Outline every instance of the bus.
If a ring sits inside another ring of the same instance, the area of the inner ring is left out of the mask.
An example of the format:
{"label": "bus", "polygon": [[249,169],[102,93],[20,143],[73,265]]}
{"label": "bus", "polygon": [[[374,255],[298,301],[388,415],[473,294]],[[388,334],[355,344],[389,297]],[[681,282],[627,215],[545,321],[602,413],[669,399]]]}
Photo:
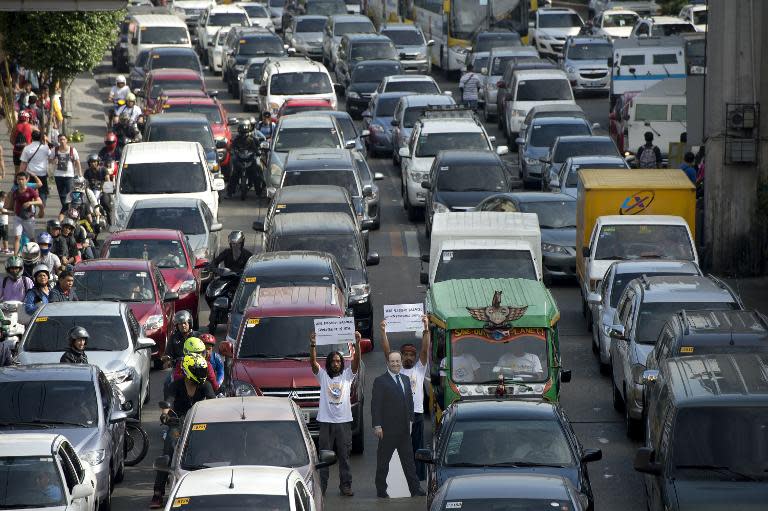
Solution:
{"label": "bus", "polygon": [[420,27],[426,39],[435,41],[429,50],[432,63],[447,72],[464,70],[465,66],[465,59],[472,40],[478,32],[493,29],[497,30],[508,29],[519,33],[524,44],[528,43],[528,22],[530,13],[535,11],[540,0],[367,0],[367,13],[375,23],[404,21],[416,24]]}

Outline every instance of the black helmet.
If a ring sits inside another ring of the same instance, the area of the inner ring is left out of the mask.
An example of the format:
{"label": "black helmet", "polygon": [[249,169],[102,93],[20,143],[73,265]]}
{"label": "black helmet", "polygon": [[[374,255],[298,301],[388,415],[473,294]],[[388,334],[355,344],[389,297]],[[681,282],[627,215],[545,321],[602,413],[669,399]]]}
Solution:
{"label": "black helmet", "polygon": [[60,221],[55,218],[53,219],[48,220],[47,225],[47,230],[50,231],[56,228],[61,229],[62,225]]}
{"label": "black helmet", "polygon": [[241,121],[238,126],[238,133],[242,135],[247,135],[251,130],[251,125],[250,121],[247,120]]}
{"label": "black helmet", "polygon": [[193,323],[191,313],[186,310],[182,310],[175,313],[173,320],[174,325],[178,325],[182,323],[188,323],[191,329]]}
{"label": "black helmet", "polygon": [[87,233],[85,229],[83,228],[79,228],[81,229],[75,229],[74,236],[75,242],[78,243],[85,243],[85,242],[87,238]]}
{"label": "black helmet", "polygon": [[70,342],[78,339],[85,338],[87,342],[88,338],[89,340],[89,335],[87,331],[84,327],[76,326],[69,330],[68,337]]}
{"label": "black helmet", "polygon": [[99,157],[97,153],[90,153],[88,157],[88,163],[89,163],[93,161],[99,162]]}
{"label": "black helmet", "polygon": [[231,233],[228,236],[228,241],[230,248],[234,248],[233,245],[239,245],[240,249],[242,249],[244,245],[245,241],[244,232],[237,230],[229,232]]}

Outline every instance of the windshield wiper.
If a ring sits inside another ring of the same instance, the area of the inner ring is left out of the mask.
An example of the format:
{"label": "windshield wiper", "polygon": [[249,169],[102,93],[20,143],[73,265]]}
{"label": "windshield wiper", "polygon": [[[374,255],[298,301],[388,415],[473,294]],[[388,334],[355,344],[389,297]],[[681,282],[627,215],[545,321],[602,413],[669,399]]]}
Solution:
{"label": "windshield wiper", "polygon": [[452,463],[444,465],[446,466],[453,467],[480,467],[489,466],[486,464],[477,463],[465,462],[460,462],[456,463]]}
{"label": "windshield wiper", "polygon": [[295,359],[298,357],[309,357],[311,353],[307,352],[296,352],[298,353],[288,354],[283,357],[284,358],[288,358]]}
{"label": "windshield wiper", "polygon": [[627,257],[616,255],[609,255],[611,256],[606,256],[596,257],[596,259],[607,260],[625,260],[628,258]]}
{"label": "windshield wiper", "polygon": [[76,426],[84,428],[93,427],[87,424],[71,421],[49,420],[38,419],[32,422],[37,423],[51,425],[69,425]]}
{"label": "windshield wiper", "polygon": [[191,471],[194,470],[200,470],[218,467],[221,466],[227,466],[231,463],[227,462],[209,462],[211,463],[191,464],[188,465],[184,463],[181,467],[182,469]]}
{"label": "windshield wiper", "polygon": [[687,465],[675,465],[675,468],[680,469],[684,469],[707,470],[724,474],[730,474],[739,478],[739,480],[756,482],[758,479],[752,476],[734,470],[726,466],[722,466],[703,464],[689,464]]}
{"label": "windshield wiper", "polygon": [[542,463],[530,462],[519,460],[521,461],[514,461],[504,462],[491,464],[488,466],[505,466],[528,467],[548,467],[563,468],[568,466],[566,465],[560,464]]}
{"label": "windshield wiper", "polygon": [[53,427],[47,424],[38,422],[18,421],[20,422],[4,420],[0,422],[0,427],[9,427],[13,428],[18,427],[38,427],[44,429],[48,429]]}
{"label": "windshield wiper", "polygon": [[[523,382],[518,381],[505,378],[504,383],[509,384],[517,385],[522,387],[526,390],[533,390],[533,387]],[[482,384],[498,384],[498,379],[494,379],[496,380],[491,380],[480,383]]]}
{"label": "windshield wiper", "polygon": [[304,361],[296,356],[288,355],[276,354],[256,353],[258,354],[244,355],[240,355],[240,358],[257,358],[274,359],[289,360],[300,361]]}

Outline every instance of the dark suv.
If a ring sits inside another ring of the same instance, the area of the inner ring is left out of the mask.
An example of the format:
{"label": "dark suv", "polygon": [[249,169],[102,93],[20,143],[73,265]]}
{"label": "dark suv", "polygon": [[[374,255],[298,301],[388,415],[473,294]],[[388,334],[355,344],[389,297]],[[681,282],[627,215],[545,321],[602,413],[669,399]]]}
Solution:
{"label": "dark suv", "polygon": [[269,30],[252,27],[233,28],[228,36],[223,49],[222,79],[227,85],[228,90],[235,99],[239,99],[239,86],[238,77],[244,70],[249,59],[260,57],[278,57],[287,55],[287,47],[279,36]]}
{"label": "dark suv", "polygon": [[144,142],[186,141],[191,142],[200,142],[205,152],[210,172],[219,172],[219,165],[226,154],[226,140],[220,141],[214,141],[213,130],[206,115],[195,113],[165,113],[161,115],[155,115],[151,116],[145,127]]}
{"label": "dark suv", "polygon": [[335,68],[336,78],[338,83],[344,84],[349,82],[352,69],[357,63],[373,60],[391,60],[397,62],[398,58],[397,50],[392,40],[385,36],[376,34],[346,34],[341,39],[338,50],[338,54]]}

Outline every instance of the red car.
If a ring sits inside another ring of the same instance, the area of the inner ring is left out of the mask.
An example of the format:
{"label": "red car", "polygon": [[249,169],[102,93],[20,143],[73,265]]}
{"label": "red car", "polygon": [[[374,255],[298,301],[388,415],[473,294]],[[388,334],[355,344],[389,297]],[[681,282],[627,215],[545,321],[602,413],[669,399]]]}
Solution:
{"label": "red car", "polygon": [[187,310],[192,314],[196,329],[198,324],[198,314],[201,285],[201,270],[208,265],[209,261],[203,258],[196,258],[186,238],[180,231],[168,229],[132,229],[112,233],[104,242],[101,253],[102,258],[128,258],[150,260],[158,267],[170,291],[178,293],[179,297],[175,304],[176,311]]}
{"label": "red car", "polygon": [[144,331],[144,336],[155,340],[155,349],[152,354],[155,366],[158,367],[168,341],[173,331],[173,316],[175,312],[175,302],[178,298],[178,294],[170,290],[168,285],[158,268],[150,261],[138,259],[95,259],[78,263],[74,268],[75,286],[79,300],[117,300],[127,302]]}
{"label": "red car", "polygon": [[173,89],[181,89],[206,92],[206,87],[203,77],[198,73],[192,70],[186,69],[161,69],[148,72],[142,88],[137,92],[137,96],[143,99],[143,109],[145,113],[151,113],[156,111],[157,107],[157,100],[161,91]]}
{"label": "red car", "polygon": [[[320,388],[310,366],[308,348],[310,335],[314,327],[313,320],[319,318],[342,317],[346,315],[346,300],[342,290],[335,286],[293,286],[289,287],[257,288],[247,306],[235,342],[225,341],[219,344],[219,353],[231,360],[230,371],[233,396],[255,395],[292,397],[301,408],[311,434],[316,437],[319,433],[319,426],[316,420],[319,402]],[[364,433],[363,414],[364,367],[362,363],[352,384],[351,397],[353,421],[353,452],[362,452]],[[318,345],[318,362],[324,366],[327,353],[337,349],[344,355],[346,367],[352,362],[353,344]],[[365,354],[373,349],[370,339],[362,339],[361,350]]]}
{"label": "red car", "polygon": [[226,149],[220,149],[220,151],[225,151],[224,157],[221,162],[221,165],[228,168],[230,164],[230,152],[232,136],[230,126],[237,124],[237,119],[228,120],[227,112],[223,106],[217,99],[208,97],[169,97],[163,107],[163,112],[187,112],[204,114],[209,120],[215,141],[225,140],[227,144]]}
{"label": "red car", "polygon": [[275,117],[278,119],[285,115],[289,115],[309,111],[313,111],[334,110],[330,102],[330,101],[322,99],[289,99],[282,104]]}

